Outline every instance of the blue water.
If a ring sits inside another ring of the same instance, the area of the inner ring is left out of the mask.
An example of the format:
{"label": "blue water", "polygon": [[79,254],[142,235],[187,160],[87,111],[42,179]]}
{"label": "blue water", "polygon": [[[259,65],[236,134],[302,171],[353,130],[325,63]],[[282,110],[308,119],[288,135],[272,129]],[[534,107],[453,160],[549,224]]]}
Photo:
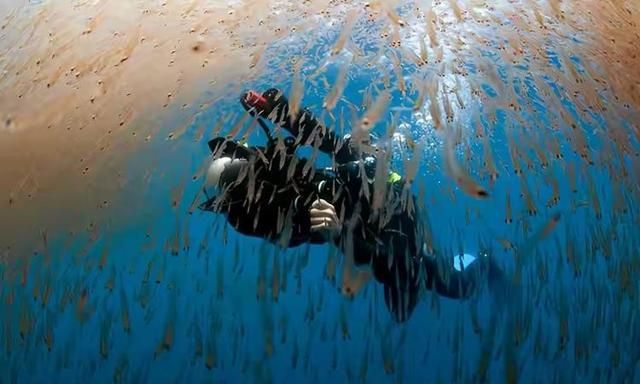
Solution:
{"label": "blue water", "polygon": [[[402,325],[394,322],[385,308],[380,285],[371,283],[351,301],[339,293],[339,284],[325,278],[327,260],[341,257],[328,246],[306,246],[285,250],[237,234],[218,216],[189,209],[200,188],[201,180],[191,180],[208,156],[206,137],[194,143],[196,127],[242,112],[235,90],[197,117],[185,135],[172,143],[160,138],[131,163],[131,179],[148,166],[153,171],[143,201],[148,217],[131,217],[124,226],[102,228],[96,241],[91,242],[89,233],[51,235],[49,247],[15,269],[4,267],[0,289],[3,306],[0,334],[0,382],[50,383],[123,382],[221,382],[226,383],[377,382],[640,382],[640,336],[638,282],[639,203],[627,192],[628,213],[620,217],[608,211],[612,201],[611,174],[595,166],[587,169],[590,180],[578,175],[577,192],[571,191],[566,175],[568,162],[579,168],[583,161],[563,142],[564,161],[552,161],[549,170],[526,170],[522,179],[513,175],[504,132],[518,125],[499,109],[494,123],[479,104],[466,109],[479,111],[485,130],[489,132],[500,176],[490,190],[491,197],[483,202],[467,196],[445,175],[440,156],[440,139],[428,122],[418,120],[397,90],[390,105],[398,110],[394,118],[408,126],[408,134],[425,146],[415,191],[425,188],[423,208],[440,254],[466,266],[486,246],[522,289],[513,304],[497,303],[485,289],[471,301],[454,301],[426,292],[412,318]],[[288,91],[292,81],[280,69],[282,46],[274,45],[269,54],[271,71],[238,87],[264,89],[275,84]],[[539,129],[547,129],[544,101],[526,76],[516,88],[520,99],[535,104],[536,115],[521,117],[537,121]],[[352,68],[344,98],[359,106],[362,101],[361,91],[378,76],[373,70]],[[557,207],[544,208],[552,190],[543,180],[548,171],[560,180],[561,199]],[[325,91],[308,84],[302,104],[320,112]],[[538,242],[529,241],[556,211],[562,213],[560,224],[549,236]],[[487,185],[482,173],[482,144],[472,143],[472,175]],[[520,194],[523,180],[532,192],[539,213],[529,216]],[[604,210],[601,219],[595,217],[588,190],[592,181]],[[505,195],[511,196],[514,224],[505,224]],[[180,185],[185,187],[177,206],[172,207],[168,198]],[[587,136],[594,155],[601,145],[594,134]],[[498,238],[509,239],[520,251],[505,250]],[[329,36],[310,52],[331,48]],[[327,80],[336,78],[337,65],[328,65]],[[265,139],[256,129],[249,142],[259,144]],[[575,113],[575,118],[587,133],[592,128]],[[257,298],[259,282],[264,282],[264,297]],[[382,136],[387,119],[374,128]],[[343,99],[335,110],[349,112]],[[402,173],[400,156],[391,164]],[[297,44],[291,44],[287,51],[295,57]],[[150,166],[166,156],[161,169]],[[53,335],[52,349],[47,348],[48,335]],[[47,302],[43,298],[47,286],[51,288]],[[227,121],[224,128],[229,130],[236,121]],[[273,274],[279,275],[274,291]]]}

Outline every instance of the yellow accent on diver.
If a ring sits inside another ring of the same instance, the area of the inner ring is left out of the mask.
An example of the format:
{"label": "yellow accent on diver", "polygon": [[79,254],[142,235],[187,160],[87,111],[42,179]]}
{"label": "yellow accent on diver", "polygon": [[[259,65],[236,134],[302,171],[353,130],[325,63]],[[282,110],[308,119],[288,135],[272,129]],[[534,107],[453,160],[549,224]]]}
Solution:
{"label": "yellow accent on diver", "polygon": [[389,175],[388,182],[393,184],[401,180],[402,178],[403,177],[399,174],[395,172],[391,171]]}

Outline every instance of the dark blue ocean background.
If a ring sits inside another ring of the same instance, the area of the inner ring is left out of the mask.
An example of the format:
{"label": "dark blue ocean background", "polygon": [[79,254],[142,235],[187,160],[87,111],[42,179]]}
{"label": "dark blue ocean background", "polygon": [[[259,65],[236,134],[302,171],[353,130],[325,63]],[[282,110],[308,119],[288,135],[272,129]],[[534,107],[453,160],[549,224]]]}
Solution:
{"label": "dark blue ocean background", "polygon": [[[490,111],[464,91],[465,109],[456,108],[456,123],[470,133],[479,117],[487,134],[500,175],[492,187],[484,173],[482,140],[468,140],[471,159],[467,162],[461,148],[458,157],[480,184],[488,187],[489,199],[477,199],[464,194],[445,172],[442,160],[442,140],[428,116],[427,105],[416,115],[411,99],[401,96],[392,64],[371,68],[349,65],[347,88],[334,111],[335,118],[323,112],[322,103],[329,89],[307,80],[302,104],[316,112],[330,126],[348,133],[350,117],[340,126],[340,111],[349,117],[349,104],[362,105],[363,90],[387,74],[392,85],[392,100],[387,112],[373,130],[381,137],[392,119],[423,153],[413,190],[417,196],[423,188],[422,217],[430,225],[434,249],[452,262],[461,262],[459,256],[494,257],[507,272],[513,284],[506,297],[494,297],[485,286],[473,300],[455,301],[425,291],[413,316],[404,324],[394,322],[385,306],[381,286],[372,281],[351,300],[340,293],[341,254],[330,246],[302,246],[286,250],[258,239],[237,235],[222,217],[193,209],[201,197],[201,170],[210,155],[206,144],[214,126],[222,122],[222,134],[227,134],[244,112],[238,100],[240,90],[276,86],[290,93],[292,60],[302,60],[302,79],[307,78],[322,65],[330,84],[337,77],[340,66],[350,63],[348,55],[326,60],[341,29],[339,24],[318,32],[318,36],[293,36],[273,44],[264,52],[267,65],[259,77],[201,96],[200,100],[219,99],[194,117],[186,131],[174,140],[168,135],[185,121],[178,114],[175,121],[163,121],[162,133],[132,157],[124,180],[148,177],[146,190],[130,204],[143,214],[77,233],[49,233],[47,248],[40,248],[29,260],[1,268],[0,298],[3,306],[0,324],[0,383],[501,383],[640,382],[640,307],[638,276],[640,267],[640,207],[636,192],[623,189],[624,213],[611,212],[615,190],[610,170],[599,164],[588,165],[570,146],[561,140],[562,160],[548,151],[549,165],[544,168],[534,157],[532,170],[522,163],[523,175],[514,175],[506,131],[518,142],[532,130],[542,137],[560,134],[553,130],[544,100],[528,73],[515,82],[518,103],[533,105],[521,113],[526,129],[499,106],[493,121]],[[607,129],[603,116],[593,115],[593,120],[585,122],[568,97],[562,107],[573,112],[594,159],[604,146],[592,121]],[[400,173],[405,173],[402,158],[408,156],[407,147],[395,142],[392,166]],[[358,26],[353,39],[361,39],[366,55],[380,49],[374,38],[367,44],[367,30]],[[550,208],[545,207],[553,188],[546,182],[548,174],[559,181],[560,201]],[[522,195],[523,185],[531,192],[537,208],[535,215],[528,212]],[[551,46],[548,48],[549,70],[562,70],[562,64]],[[486,54],[508,82],[501,59],[487,49]],[[633,161],[637,162],[639,143],[629,135],[637,159],[621,156],[628,170]],[[540,236],[555,213],[561,215],[557,225],[547,236]],[[505,200],[508,194],[512,205],[513,223],[505,223]],[[248,138],[256,146],[266,139],[258,128]],[[336,263],[337,279],[327,279],[327,264]],[[568,173],[569,166],[585,172],[577,172],[574,191]],[[562,95],[561,85],[541,76],[552,90]],[[419,69],[405,62],[401,70],[408,77]],[[593,206],[594,191],[602,210],[599,216]],[[496,92],[488,81],[482,86],[489,95]],[[472,61],[465,66],[471,74],[478,73]],[[516,249],[507,249],[500,239],[507,239]],[[572,57],[577,65],[588,58]]]}

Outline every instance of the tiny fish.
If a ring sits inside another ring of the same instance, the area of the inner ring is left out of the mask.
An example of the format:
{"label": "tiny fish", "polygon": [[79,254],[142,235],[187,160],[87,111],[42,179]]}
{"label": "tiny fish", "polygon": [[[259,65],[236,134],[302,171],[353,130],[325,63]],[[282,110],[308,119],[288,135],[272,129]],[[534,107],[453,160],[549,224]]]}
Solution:
{"label": "tiny fish", "polygon": [[327,263],[325,269],[325,278],[331,282],[333,284],[335,284],[336,280],[336,257],[335,252],[330,252],[327,258]]}
{"label": "tiny fish", "polygon": [[459,5],[456,0],[449,0],[449,3],[452,10],[456,18],[459,22],[463,20],[462,11]]}
{"label": "tiny fish", "polygon": [[334,109],[339,99],[342,95],[344,91],[346,84],[347,80],[348,66],[343,65],[340,69],[333,87],[324,99],[323,106],[328,112]]}
{"label": "tiny fish", "polygon": [[588,174],[587,178],[588,186],[588,191],[591,202],[591,206],[595,214],[595,216],[598,220],[602,218],[602,213],[599,196],[598,198],[595,182],[592,177]]}
{"label": "tiny fish", "polygon": [[251,69],[255,68],[260,61],[265,51],[265,46],[261,46],[255,51],[251,53],[250,58],[249,68]]}
{"label": "tiny fish", "polygon": [[439,46],[439,41],[437,35],[435,26],[437,22],[435,13],[430,4],[429,7],[425,14],[425,16],[427,35],[429,36],[431,47],[432,48]]}
{"label": "tiny fish", "polygon": [[126,294],[123,286],[121,283],[120,295],[121,317],[122,326],[125,333],[130,333],[131,328],[128,303]]}
{"label": "tiny fish", "polygon": [[343,49],[348,39],[351,34],[353,27],[357,19],[357,11],[353,8],[347,15],[342,31],[337,40],[334,46],[331,51],[332,56],[338,55]]}
{"label": "tiny fish", "polygon": [[364,142],[368,141],[369,132],[386,111],[390,98],[389,91],[385,90],[380,93],[371,107],[367,110],[352,134],[353,137]]}
{"label": "tiny fish", "polygon": [[162,352],[170,350],[173,345],[174,339],[174,328],[173,321],[169,320],[166,325],[163,336],[156,349],[154,355],[155,358]]}
{"label": "tiny fish", "polygon": [[110,346],[110,342],[111,323],[112,319],[108,314],[103,320],[100,327],[99,350],[100,355],[103,359],[107,359],[109,355]]}
{"label": "tiny fish", "polygon": [[531,144],[535,152],[539,162],[542,168],[544,168],[548,167],[549,163],[547,156],[545,152],[541,147],[537,140],[532,140]]}
{"label": "tiny fish", "polygon": [[345,340],[349,340],[352,338],[351,337],[348,324],[349,324],[349,322],[347,318],[346,309],[344,303],[343,303],[340,308],[339,318],[340,322],[340,326],[342,334],[342,339]]}
{"label": "tiny fish", "polygon": [[510,224],[513,222],[512,215],[512,211],[509,192],[507,192],[506,197],[506,206],[505,210],[506,212],[505,222],[506,224]]}
{"label": "tiny fish", "polygon": [[444,155],[445,169],[461,189],[470,196],[478,198],[486,198],[489,196],[488,192],[471,178],[471,177],[463,167],[458,164],[456,157],[453,137],[449,132],[445,138],[444,149]]}
{"label": "tiny fish", "polygon": [[522,175],[522,170],[518,154],[519,152],[517,147],[513,138],[510,134],[507,134],[508,148],[509,155],[513,166],[514,172],[517,175]]}
{"label": "tiny fish", "polygon": [[552,189],[552,195],[547,202],[546,205],[549,208],[553,206],[557,205],[560,199],[560,195],[559,184],[556,178],[551,175],[548,175],[546,179],[547,179],[547,183],[551,185]]}
{"label": "tiny fish", "polygon": [[403,74],[400,58],[394,53],[390,54],[390,58],[393,63],[397,84],[398,89],[403,96],[407,95],[406,94],[406,86]]}
{"label": "tiny fish", "polygon": [[449,93],[446,86],[444,85],[443,84],[442,91],[442,100],[443,108],[445,112],[446,121],[449,123],[452,123],[454,119],[454,112],[449,97]]}
{"label": "tiny fish", "polygon": [[420,50],[420,57],[421,61],[423,64],[427,64],[428,62],[428,52],[424,38],[420,38],[419,40]]}
{"label": "tiny fish", "polygon": [[300,108],[300,104],[303,93],[303,81],[301,77],[300,68],[302,61],[295,64],[297,65],[294,67],[293,84],[289,100],[289,109],[291,124],[293,124],[298,115]]}
{"label": "tiny fish", "polygon": [[532,195],[530,191],[527,183],[525,178],[520,178],[520,188],[523,199],[524,198],[527,211],[530,216],[536,216],[538,211],[537,209]]}
{"label": "tiny fish", "polygon": [[484,164],[486,172],[489,176],[490,186],[493,186],[499,176],[499,173],[496,166],[490,144],[489,140],[489,136],[485,136],[483,139],[483,152]]}
{"label": "tiny fish", "polygon": [[387,14],[390,20],[395,24],[400,27],[404,27],[405,26],[405,22],[403,21],[392,7],[388,7],[387,10]]}

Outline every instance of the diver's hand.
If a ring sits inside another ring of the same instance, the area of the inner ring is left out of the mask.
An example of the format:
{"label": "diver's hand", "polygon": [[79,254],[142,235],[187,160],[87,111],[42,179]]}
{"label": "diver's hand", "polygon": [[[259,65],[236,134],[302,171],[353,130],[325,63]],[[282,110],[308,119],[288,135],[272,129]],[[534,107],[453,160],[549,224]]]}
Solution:
{"label": "diver's hand", "polygon": [[244,108],[253,116],[258,115],[265,118],[270,118],[270,115],[276,106],[289,103],[281,91],[275,88],[270,88],[262,94],[253,90],[246,91],[241,96],[240,101]]}
{"label": "diver's hand", "polygon": [[324,199],[316,199],[312,205],[310,211],[311,232],[323,231],[324,232],[335,233],[341,230],[342,226],[336,212],[335,207]]}

